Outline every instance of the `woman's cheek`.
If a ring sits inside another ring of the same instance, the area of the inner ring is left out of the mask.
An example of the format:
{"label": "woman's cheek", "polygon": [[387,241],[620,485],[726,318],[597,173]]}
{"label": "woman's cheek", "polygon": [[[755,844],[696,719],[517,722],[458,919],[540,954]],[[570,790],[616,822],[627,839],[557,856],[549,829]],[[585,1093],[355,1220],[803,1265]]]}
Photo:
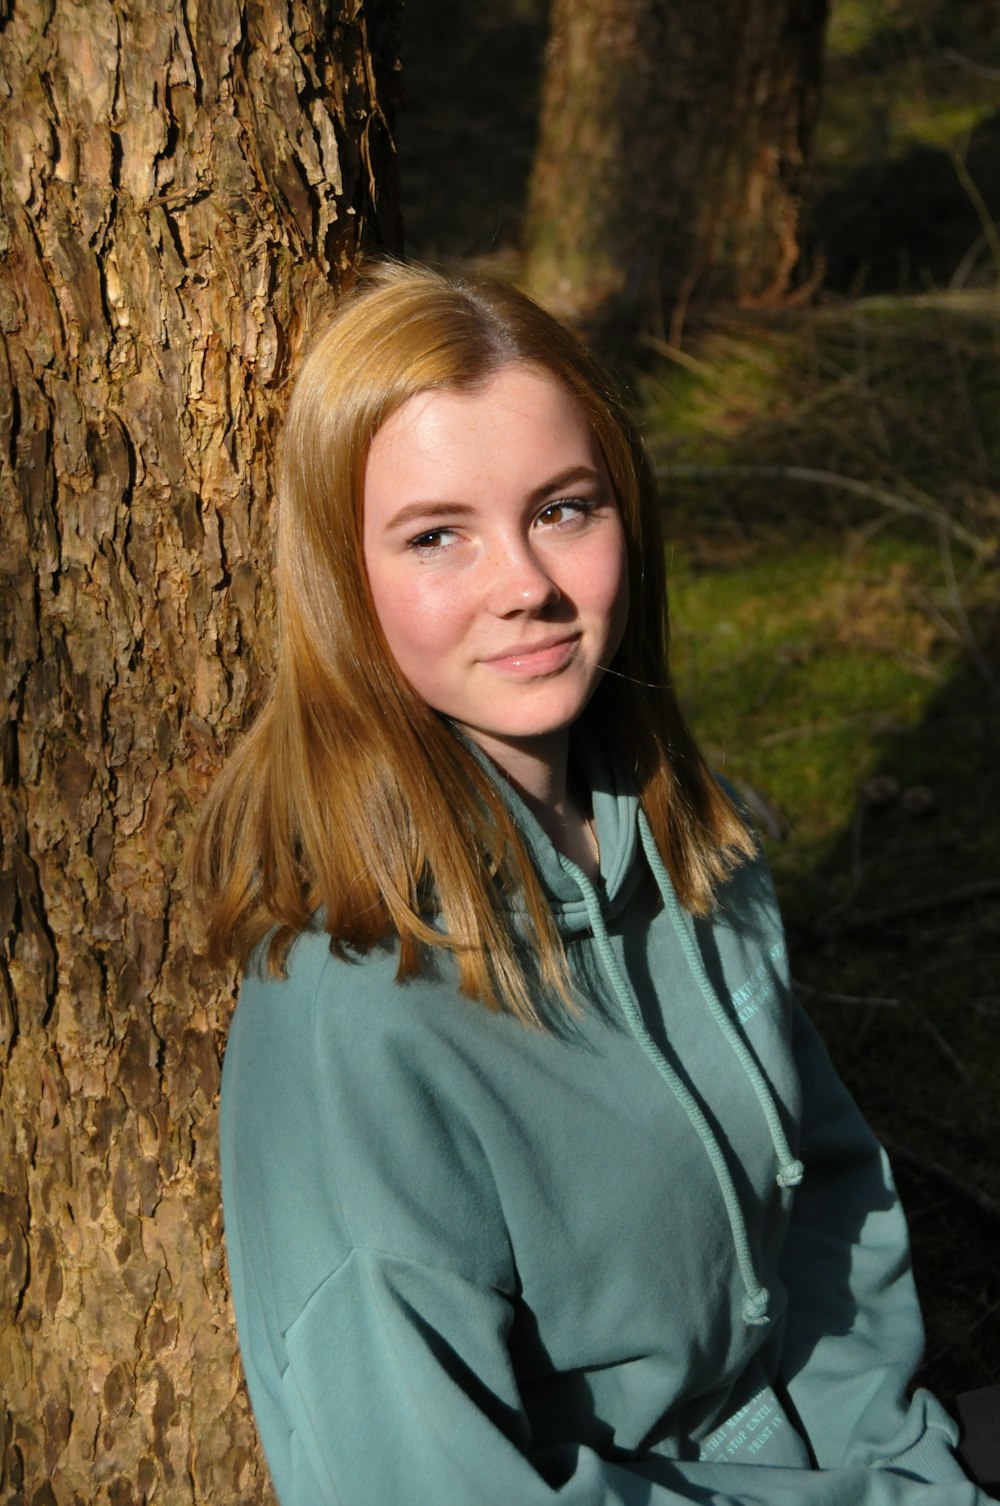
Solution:
{"label": "woman's cheek", "polygon": [[399,661],[412,659],[417,654],[439,654],[452,646],[460,631],[462,618],[461,601],[448,578],[450,572],[441,569],[436,565],[420,577],[399,582],[396,590],[391,593],[379,615],[390,646]]}

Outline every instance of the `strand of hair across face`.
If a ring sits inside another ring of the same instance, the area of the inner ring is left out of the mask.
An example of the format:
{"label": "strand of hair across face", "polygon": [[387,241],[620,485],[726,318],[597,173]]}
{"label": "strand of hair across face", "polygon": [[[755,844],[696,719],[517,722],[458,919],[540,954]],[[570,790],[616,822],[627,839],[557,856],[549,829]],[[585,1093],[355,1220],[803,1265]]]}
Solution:
{"label": "strand of hair across face", "polygon": [[645,681],[606,666],[601,666],[594,661],[584,660],[588,667],[592,668],[601,669],[602,673],[613,676],[644,688],[659,690],[669,690],[673,688],[667,683],[661,683]]}

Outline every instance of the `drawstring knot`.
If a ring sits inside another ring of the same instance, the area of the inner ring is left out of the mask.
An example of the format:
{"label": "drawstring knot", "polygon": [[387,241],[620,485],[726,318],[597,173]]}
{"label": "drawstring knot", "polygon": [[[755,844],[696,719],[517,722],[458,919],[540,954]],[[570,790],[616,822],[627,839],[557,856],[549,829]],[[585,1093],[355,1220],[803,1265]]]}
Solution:
{"label": "drawstring knot", "polygon": [[785,1188],[798,1186],[801,1182],[804,1172],[803,1162],[795,1158],[779,1168],[776,1180],[779,1187]]}
{"label": "drawstring knot", "polygon": [[769,1294],[766,1288],[760,1287],[755,1294],[746,1296],[742,1308],[742,1315],[745,1322],[750,1326],[763,1326],[770,1322],[767,1312]]}

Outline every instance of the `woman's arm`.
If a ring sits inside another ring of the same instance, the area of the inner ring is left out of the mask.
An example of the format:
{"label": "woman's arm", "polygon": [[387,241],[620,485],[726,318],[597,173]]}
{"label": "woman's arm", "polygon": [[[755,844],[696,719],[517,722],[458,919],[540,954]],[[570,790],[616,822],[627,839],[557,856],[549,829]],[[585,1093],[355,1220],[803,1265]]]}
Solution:
{"label": "woman's arm", "polygon": [[794,1049],[803,1091],[803,1137],[799,1152],[807,1171],[796,1196],[781,1271],[788,1293],[788,1316],[780,1371],[786,1394],[821,1469],[857,1462],[876,1469],[889,1465],[929,1480],[962,1478],[951,1452],[958,1430],[928,1392],[918,1392],[911,1402],[906,1394],[923,1351],[923,1325],[911,1271],[907,1228],[885,1155],[837,1076],[820,1039],[802,1009],[795,1008]]}
{"label": "woman's arm", "polygon": [[[256,1408],[281,1506],[583,1506],[689,1506],[693,1501],[720,1506],[981,1506],[985,1499],[957,1473],[948,1483],[925,1485],[898,1471],[849,1465],[825,1472],[748,1465],[673,1461],[653,1456],[612,1463],[586,1448],[567,1448],[533,1458],[526,1417],[520,1405],[507,1347],[511,1307],[503,1294],[475,1289],[455,1275],[370,1251],[355,1251],[316,1293],[286,1335],[287,1365],[281,1379],[281,1395]],[[253,1337],[244,1334],[244,1348],[252,1381]],[[276,1403],[284,1420],[269,1415]]]}

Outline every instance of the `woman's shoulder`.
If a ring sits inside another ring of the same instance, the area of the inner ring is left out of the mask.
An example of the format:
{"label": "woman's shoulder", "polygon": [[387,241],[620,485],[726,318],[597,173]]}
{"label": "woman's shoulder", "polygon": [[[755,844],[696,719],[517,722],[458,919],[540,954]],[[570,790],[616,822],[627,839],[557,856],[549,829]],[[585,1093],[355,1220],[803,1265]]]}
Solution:
{"label": "woman's shoulder", "polygon": [[396,948],[387,944],[364,954],[335,947],[318,917],[313,923],[293,938],[279,965],[272,965],[269,956],[270,937],[264,939],[252,956],[244,972],[240,986],[237,1014],[274,1009],[302,1018],[309,1017],[318,995],[333,1000],[340,999],[345,1006],[360,993],[382,992],[395,976],[397,963]]}
{"label": "woman's shoulder", "polygon": [[400,1037],[415,1037],[413,1001],[426,990],[397,982],[398,949],[389,942],[363,954],[333,948],[328,934],[319,927],[301,933],[292,941],[280,973],[269,969],[261,956],[244,973],[227,1043],[225,1070],[232,1088],[237,1079],[256,1102],[271,1101],[293,1088],[299,1099],[320,1097],[335,1109],[350,1085],[384,1076],[386,1058],[409,1055],[414,1062],[427,1053],[411,1038],[409,1052],[398,1045]]}
{"label": "woman's shoulder", "polygon": [[467,1239],[454,1251],[438,1233],[441,1209],[454,1209],[454,1228],[464,1228],[462,1209],[473,1208],[482,1227],[500,1226],[496,1198],[479,1138],[455,1031],[446,1018],[481,1009],[439,982],[436,993],[427,977],[397,983],[398,952],[388,945],[358,956],[334,954],[324,932],[303,933],[290,948],[284,977],[274,978],[252,969],[244,980],[226,1051],[221,1112],[224,1163],[229,1165],[230,1204],[254,1207],[254,1217],[274,1224],[274,1211],[300,1203],[319,1230],[324,1260],[362,1246],[479,1275],[480,1242]]}
{"label": "woman's shoulder", "polygon": [[444,1032],[458,996],[456,970],[448,958],[430,955],[413,978],[399,979],[399,946],[392,937],[364,952],[332,945],[330,936],[318,923],[293,939],[280,970],[268,968],[263,948],[252,960],[243,977],[229,1039],[252,1032],[274,1040],[294,1038],[297,1043],[311,1042],[313,1050],[351,1051],[364,1043],[369,1047],[412,1029],[422,1032],[439,1027]]}
{"label": "woman's shoulder", "polygon": [[415,976],[399,978],[399,946],[390,940],[363,953],[332,949],[329,936],[319,928],[299,935],[289,949],[283,976],[272,976],[259,965],[246,971],[230,1030],[224,1066],[224,1107],[259,1122],[271,1114],[286,1120],[307,1114],[324,1125],[332,1141],[349,1144],[372,1119],[391,1119],[397,1133],[447,1148],[448,1134],[455,1135],[463,1121],[475,1118],[475,1105],[484,1077],[507,1067],[512,1037],[523,1034],[513,1017],[501,1016],[461,993],[455,960],[438,948],[425,957]]}

